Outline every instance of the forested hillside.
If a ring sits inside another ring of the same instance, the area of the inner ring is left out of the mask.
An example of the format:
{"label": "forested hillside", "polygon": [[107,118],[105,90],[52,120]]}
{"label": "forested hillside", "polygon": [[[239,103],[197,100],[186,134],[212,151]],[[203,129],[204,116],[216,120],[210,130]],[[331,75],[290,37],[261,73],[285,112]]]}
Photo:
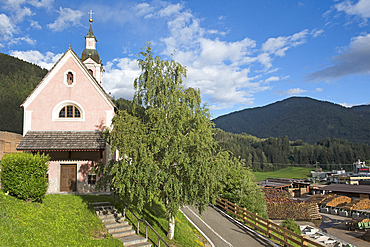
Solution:
{"label": "forested hillside", "polygon": [[214,120],[216,127],[228,132],[237,133],[246,133],[261,138],[288,136],[290,140],[296,140],[300,139],[310,144],[314,144],[319,140],[328,137],[363,143],[370,144],[370,105],[365,105],[347,108],[329,102],[325,102],[303,97],[292,97],[285,100],[281,101],[262,107],[247,109],[219,117]]}
{"label": "forested hillside", "polygon": [[255,171],[271,171],[294,165],[305,166],[311,166],[317,164],[322,168],[328,170],[344,168],[342,169],[352,170],[352,164],[359,159],[369,161],[370,159],[370,146],[366,144],[354,143],[345,140],[325,138],[320,140],[313,145],[310,145],[300,140],[290,142],[287,136],[277,138],[273,137],[262,139],[246,134],[234,134],[218,129],[214,129],[214,137],[221,147],[232,152],[235,157],[239,157],[246,160],[247,165]]}
{"label": "forested hillside", "polygon": [[0,53],[0,131],[7,131],[22,134],[23,130],[23,110],[20,106],[27,97],[46,74],[48,71],[38,66],[4,54]]}

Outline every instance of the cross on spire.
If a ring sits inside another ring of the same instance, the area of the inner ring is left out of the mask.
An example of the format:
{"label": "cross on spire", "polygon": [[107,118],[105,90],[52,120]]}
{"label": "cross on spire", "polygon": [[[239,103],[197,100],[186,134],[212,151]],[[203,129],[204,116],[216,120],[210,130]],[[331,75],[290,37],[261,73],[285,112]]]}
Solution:
{"label": "cross on spire", "polygon": [[90,16],[90,17],[89,21],[92,22],[93,21],[92,16],[94,14],[91,9],[88,13]]}

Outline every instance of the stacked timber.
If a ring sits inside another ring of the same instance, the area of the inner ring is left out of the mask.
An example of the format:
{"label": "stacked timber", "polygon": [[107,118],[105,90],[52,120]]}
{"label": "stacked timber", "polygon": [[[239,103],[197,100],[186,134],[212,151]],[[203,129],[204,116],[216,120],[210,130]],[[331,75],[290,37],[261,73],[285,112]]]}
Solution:
{"label": "stacked timber", "polygon": [[325,199],[325,200],[321,202],[321,205],[326,206],[335,207],[342,206],[346,205],[346,204],[351,202],[351,198],[350,198],[346,196],[342,196],[336,195],[338,196],[329,197]]}
{"label": "stacked timber", "polygon": [[355,210],[370,209],[370,199],[356,199],[342,207],[345,209],[351,210]]}
{"label": "stacked timber", "polygon": [[293,218],[296,220],[304,220],[321,219],[318,207],[316,203],[311,203],[299,200],[296,200],[289,198],[290,196],[289,192],[279,189],[272,189],[264,189],[266,204],[267,204],[268,216],[271,219],[282,219]]}
{"label": "stacked timber", "polygon": [[321,204],[324,200],[328,198],[333,197],[333,195],[325,195],[317,194],[312,196],[306,201],[316,203],[318,204]]}
{"label": "stacked timber", "polygon": [[293,218],[296,220],[305,220],[320,219],[321,217],[318,211],[318,208],[316,203],[307,203],[303,202],[295,203],[289,203],[283,202],[275,203],[277,202],[271,203],[267,202],[268,217],[271,219],[282,219]]}

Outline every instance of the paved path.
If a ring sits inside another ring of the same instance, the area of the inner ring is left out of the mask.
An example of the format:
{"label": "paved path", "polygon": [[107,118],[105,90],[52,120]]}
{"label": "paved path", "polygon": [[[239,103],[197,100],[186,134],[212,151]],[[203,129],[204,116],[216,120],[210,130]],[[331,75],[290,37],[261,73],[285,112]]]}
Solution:
{"label": "paved path", "polygon": [[192,207],[181,208],[181,210],[204,234],[213,244],[213,246],[220,247],[237,247],[241,246],[256,247],[264,246],[269,247],[276,246],[269,242],[268,240],[264,239],[253,232],[241,226],[230,219],[226,216],[223,215],[211,207],[207,207],[209,209],[200,216],[198,210]]}

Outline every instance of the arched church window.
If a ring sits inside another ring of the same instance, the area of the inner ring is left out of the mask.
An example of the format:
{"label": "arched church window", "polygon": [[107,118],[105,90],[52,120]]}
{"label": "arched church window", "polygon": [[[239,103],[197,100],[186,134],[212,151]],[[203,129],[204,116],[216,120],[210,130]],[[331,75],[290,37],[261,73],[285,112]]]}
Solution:
{"label": "arched church window", "polygon": [[73,83],[73,76],[72,72],[68,72],[67,75],[67,83],[68,85],[72,85]]}
{"label": "arched church window", "polygon": [[89,69],[90,74],[93,75],[93,70],[91,69]]}
{"label": "arched church window", "polygon": [[67,105],[62,108],[59,113],[59,118],[80,118],[81,116],[80,110],[75,106],[73,105]]}

